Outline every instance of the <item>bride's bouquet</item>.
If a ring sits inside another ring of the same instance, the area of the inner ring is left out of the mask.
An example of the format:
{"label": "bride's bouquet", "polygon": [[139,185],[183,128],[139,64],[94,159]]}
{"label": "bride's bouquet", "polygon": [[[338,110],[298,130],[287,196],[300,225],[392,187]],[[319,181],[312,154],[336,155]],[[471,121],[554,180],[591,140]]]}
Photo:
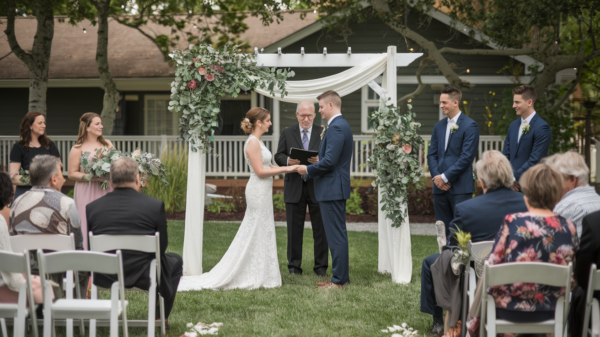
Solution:
{"label": "bride's bouquet", "polygon": [[166,186],[168,183],[166,179],[166,170],[165,166],[160,159],[156,157],[151,153],[146,152],[142,152],[138,149],[130,154],[125,155],[134,159],[138,165],[142,186],[146,186],[147,183],[151,178],[156,177]]}
{"label": "bride's bouquet", "polygon": [[109,185],[110,167],[113,161],[117,160],[123,155],[120,151],[113,149],[110,150],[106,149],[97,149],[95,152],[93,157],[90,157],[91,153],[89,152],[83,152],[80,165],[88,176],[90,183],[95,178],[97,178],[99,184],[102,189],[108,189]]}

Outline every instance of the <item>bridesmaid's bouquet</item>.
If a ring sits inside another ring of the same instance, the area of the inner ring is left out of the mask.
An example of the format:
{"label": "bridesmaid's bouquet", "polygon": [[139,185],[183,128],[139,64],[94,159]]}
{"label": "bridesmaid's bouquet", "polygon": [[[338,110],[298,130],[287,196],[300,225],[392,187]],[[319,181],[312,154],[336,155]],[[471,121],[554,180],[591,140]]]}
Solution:
{"label": "bridesmaid's bouquet", "polygon": [[135,160],[138,165],[140,176],[140,178],[143,188],[151,178],[156,177],[166,186],[168,183],[166,179],[166,175],[167,175],[165,166],[160,159],[154,156],[154,154],[146,152],[142,152],[138,149],[133,152],[125,155]]}
{"label": "bridesmaid's bouquet", "polygon": [[99,178],[98,180],[99,186],[103,189],[109,189],[109,181],[110,167],[112,162],[124,155],[119,151],[114,149],[110,150],[106,149],[99,149],[95,150],[94,156],[90,157],[91,153],[89,152],[83,152],[80,165],[85,173],[90,176],[89,182],[94,178]]}

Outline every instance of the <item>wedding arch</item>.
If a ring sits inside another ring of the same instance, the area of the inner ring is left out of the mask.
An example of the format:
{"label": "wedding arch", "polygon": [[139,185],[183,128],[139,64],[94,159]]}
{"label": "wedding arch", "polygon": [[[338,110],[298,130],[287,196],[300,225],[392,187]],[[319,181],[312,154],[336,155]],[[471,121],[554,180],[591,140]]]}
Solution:
{"label": "wedding arch", "polygon": [[[352,54],[349,47],[347,54],[328,54],[325,47],[323,54],[305,54],[303,50],[298,54],[282,54],[280,47],[277,54],[261,54],[255,49],[255,55],[239,54],[238,62],[247,62],[251,57],[258,69],[268,70],[259,74],[250,72],[247,79],[239,78],[243,86],[251,88],[259,94],[273,98],[273,114],[278,115],[280,101],[295,103],[304,100],[316,101],[317,96],[327,90],[336,90],[342,97],[360,89],[367,84],[380,96],[380,107],[395,107],[397,100],[397,67],[406,67],[423,54],[419,53],[396,54],[396,46],[388,46],[387,53],[361,54]],[[196,59],[192,62],[182,61],[183,52],[172,54],[178,69],[186,69],[176,73],[176,80],[173,85],[171,108],[181,113],[187,113],[188,118],[183,118],[180,126],[184,137],[190,140],[184,244],[183,251],[184,275],[202,275],[202,260],[206,157],[203,153],[212,138],[211,134],[206,133],[212,126],[211,118],[218,114],[218,106],[201,107],[192,105],[192,109],[203,109],[202,113],[190,114],[189,108],[190,102],[180,98],[177,93],[185,92],[182,82],[193,92],[198,84],[191,78],[183,78],[190,72],[186,67],[197,67],[200,74],[205,73],[205,80],[211,81],[215,78],[206,75],[204,64],[210,64],[219,60],[218,52],[208,63]],[[410,236],[408,217],[403,218],[402,224],[394,227],[382,206],[382,188],[379,187],[379,210],[378,214],[379,250],[378,271],[384,273],[391,273],[393,282],[402,283],[409,283],[411,279],[412,267]],[[348,69],[337,74],[318,79],[301,81],[287,81],[287,75],[293,76],[293,72],[287,73],[287,67],[344,67]],[[196,129],[203,130],[204,135],[194,134],[194,129],[186,123],[196,123]],[[198,124],[199,118],[206,118],[210,123]],[[383,78],[381,86],[374,81],[382,74]],[[402,200],[397,200],[404,210],[407,204]],[[221,70],[217,67],[214,71],[218,76]],[[173,99],[174,94],[178,100]]]}

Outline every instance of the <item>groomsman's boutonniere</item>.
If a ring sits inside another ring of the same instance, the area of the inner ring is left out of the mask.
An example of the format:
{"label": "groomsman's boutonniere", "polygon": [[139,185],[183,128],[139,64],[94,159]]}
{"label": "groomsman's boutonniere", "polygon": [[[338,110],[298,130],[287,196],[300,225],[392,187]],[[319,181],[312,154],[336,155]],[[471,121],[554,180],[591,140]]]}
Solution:
{"label": "groomsman's boutonniere", "polygon": [[526,126],[522,128],[522,135],[523,135],[527,134],[530,130],[531,129],[531,125],[526,125]]}
{"label": "groomsman's boutonniere", "polygon": [[327,130],[328,126],[326,125],[321,127],[323,128],[323,129],[320,135],[320,137],[322,140]]}
{"label": "groomsman's boutonniere", "polygon": [[451,127],[451,133],[453,133],[457,131],[458,131],[459,127],[457,124],[453,124]]}

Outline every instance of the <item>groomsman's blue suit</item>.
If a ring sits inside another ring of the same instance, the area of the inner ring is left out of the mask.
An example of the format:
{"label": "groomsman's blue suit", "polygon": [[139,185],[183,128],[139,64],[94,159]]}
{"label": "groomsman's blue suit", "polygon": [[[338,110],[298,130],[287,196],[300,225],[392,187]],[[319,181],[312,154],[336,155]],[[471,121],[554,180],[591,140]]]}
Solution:
{"label": "groomsman's blue suit", "polygon": [[343,116],[339,115],[332,120],[321,142],[318,163],[307,166],[307,174],[309,178],[314,178],[314,188],[315,198],[319,201],[323,223],[332,257],[332,277],[331,282],[341,285],[349,282],[349,266],[348,243],[346,227],[346,200],[350,198],[351,189],[350,180],[350,173],[353,145],[353,136],[350,128]]}
{"label": "groomsman's blue suit", "polygon": [[443,173],[451,185],[449,191],[444,191],[433,185],[435,219],[444,222],[446,230],[446,237],[450,239],[450,222],[453,218],[456,204],[471,198],[474,191],[474,185],[472,165],[477,152],[479,137],[479,128],[476,122],[461,112],[457,121],[458,129],[449,135],[447,148],[445,150],[445,140],[448,122],[448,117],[437,122],[432,133],[429,151],[427,158],[430,172],[432,178]]}
{"label": "groomsman's blue suit", "polygon": [[547,122],[545,121],[536,113],[531,120],[530,124],[530,130],[527,134],[522,135],[520,141],[518,140],[521,124],[522,117],[512,122],[509,128],[504,144],[503,153],[510,162],[514,172],[514,176],[517,181],[526,170],[540,162],[541,159],[548,155],[552,135],[551,130]]}

